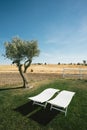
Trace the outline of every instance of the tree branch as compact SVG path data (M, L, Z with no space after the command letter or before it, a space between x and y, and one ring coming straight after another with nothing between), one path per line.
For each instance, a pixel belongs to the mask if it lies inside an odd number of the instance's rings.
M28 68L31 64L32 60L31 59L27 59L29 60L25 61L24 66L24 72L25 74Z

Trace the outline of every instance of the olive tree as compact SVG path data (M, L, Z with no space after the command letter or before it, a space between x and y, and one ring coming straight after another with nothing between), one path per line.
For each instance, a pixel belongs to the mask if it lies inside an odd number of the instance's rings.
M5 42L5 57L10 59L12 62L12 64L16 64L16 65L18 68L20 74L23 80L23 87L30 87L28 81L26 77L26 72L28 68L31 64L34 57L39 56L40 50L38 49L38 45L37 41L31 40L33 41L26 41L16 37L12 39L11 42Z
M83 64L86 65L86 60L83 60Z

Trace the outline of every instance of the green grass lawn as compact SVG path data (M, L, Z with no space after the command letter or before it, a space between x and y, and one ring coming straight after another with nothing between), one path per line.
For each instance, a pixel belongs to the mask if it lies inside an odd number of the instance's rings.
M36 88L28 89L24 89L19 87L13 88L9 88L9 86L5 88L6 87L1 88L0 86L0 130L87 130L87 81L81 80L76 80L62 79L58 79L52 83L43 85ZM56 88L62 90L67 90L76 92L76 93L71 102L69 106L67 116L65 117L64 113L54 110L50 111L49 109L50 107L48 104L46 109L44 109L41 107L36 105L32 105L32 102L28 100L28 97L31 96L35 95L39 93L46 88L51 88L49 87Z

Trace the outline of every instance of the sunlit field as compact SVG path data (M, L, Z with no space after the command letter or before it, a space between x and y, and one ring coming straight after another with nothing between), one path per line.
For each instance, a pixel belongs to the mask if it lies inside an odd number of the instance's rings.
M75 78L79 79L78 75L79 71L79 69L84 69L85 79L87 78L87 66L81 65L61 65L63 64L59 65L54 64L50 65L32 65L28 68L27 75L28 79L30 84L36 86L42 83L48 83L48 82L53 80L54 79L65 78L69 77L67 78L73 78L77 79ZM17 67L14 65L0 65L0 86L7 86L7 85L11 86L20 85L18 86L22 85L22 79L20 75L19 74ZM71 70L67 70L67 72L66 72L63 70L67 68ZM70 74L66 76L65 74L69 73L67 74ZM72 74L74 75L69 75Z
M27 72L31 72L32 69L34 73L62 73L63 68L78 68L76 69L80 68L87 69L87 66L81 65L72 65L64 64L66 65L62 64L61 65L53 64L49 64L45 65L44 64L40 65L31 65L28 70ZM0 65L0 72L17 72L18 70L16 66L17 65Z

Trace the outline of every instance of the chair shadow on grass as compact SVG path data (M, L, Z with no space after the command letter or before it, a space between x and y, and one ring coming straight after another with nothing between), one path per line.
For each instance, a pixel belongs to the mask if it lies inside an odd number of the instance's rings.
M43 108L42 108L38 111L30 116L28 118L33 120L37 122L42 125L46 126L48 124L58 115L59 111L55 110L50 110L50 108L48 105L45 109Z
M26 117L40 124L45 126L46 125L56 117L54 116L58 116L56 115L60 112L59 111L53 110L50 111L50 107L49 103L45 109L42 107L34 104L34 106L32 101L31 101L27 103L22 105L22 106L17 107L19 108L13 109L16 111L20 113L24 116L28 116Z
M22 105L23 106L20 106L14 109L16 111L20 113L24 116L28 115L29 114L30 114L37 109L38 109L38 106L37 105L33 105L33 102L31 101L27 103Z

